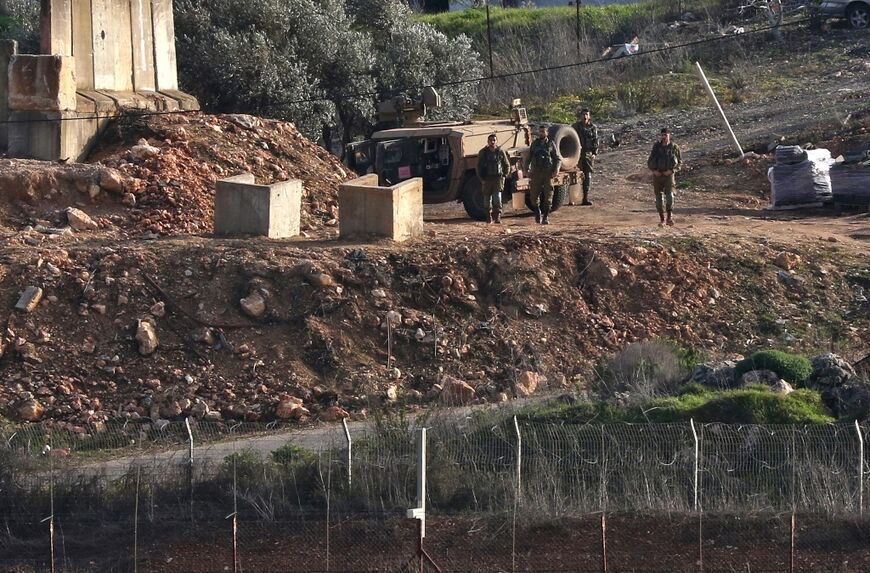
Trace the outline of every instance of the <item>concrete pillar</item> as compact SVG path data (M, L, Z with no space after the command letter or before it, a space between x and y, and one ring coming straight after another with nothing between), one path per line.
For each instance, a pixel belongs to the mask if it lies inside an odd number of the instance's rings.
M9 84L9 68L12 57L17 54L17 42L13 40L0 40L0 148L6 149L8 146L8 130L9 126L5 123L9 118L10 113L8 100Z
M107 0L91 0L94 65L94 88L99 90L133 91L133 52L132 48L131 11L129 1Z
M133 83L135 91L156 91L155 56L151 0L130 0L131 6L131 17L133 52Z
M77 82L78 88L82 90L94 90L94 56L93 45L94 41L91 5L91 0L72 0L73 23L72 34L72 54L75 58Z
M275 239L292 237L299 234L302 187L302 182L298 180L291 180L268 185L256 185L252 174L246 173L235 177L219 180L216 185L214 216L215 234L247 234L265 236Z
M67 56L71 56L73 51L72 12L71 0L41 0L41 38L40 47L42 54L53 54Z
M152 0L152 18L155 58L156 83L158 90L178 90L177 68L174 35L174 24L172 0Z
M339 192L339 221L341 238L364 236L373 236L386 237L396 241L403 241L422 235L423 231L423 209L422 178L413 178L389 187L378 186L378 175L370 174L340 185Z

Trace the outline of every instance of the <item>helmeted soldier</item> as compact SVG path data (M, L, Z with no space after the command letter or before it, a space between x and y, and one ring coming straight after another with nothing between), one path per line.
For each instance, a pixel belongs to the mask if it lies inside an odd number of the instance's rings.
M497 146L497 138L496 133L489 134L487 146L479 150L476 170L481 182L484 201L484 207L487 212L487 223L501 223L502 201L501 197L504 186L505 179L510 169L509 159L505 151Z
M547 126L541 124L538 129L538 139L531 143L529 160L530 182L530 197L535 216L535 222L549 225L549 214L552 204L553 194L552 177L558 173L561 165L561 160L554 142L549 139Z
M660 216L659 226L673 225L672 212L674 200L673 190L675 185L675 173L680 170L681 162L680 148L672 142L668 128L663 128L660 133L660 140L654 144L648 159L648 168L653 172L653 184L656 200L656 207Z
M589 109L583 108L580 114L580 121L572 125L579 137L581 144L580 166L583 173L583 180L582 185L583 195L581 205L588 206L593 204L589 199L589 194L591 187L593 167L598 148L598 135L597 128L591 121L591 115Z

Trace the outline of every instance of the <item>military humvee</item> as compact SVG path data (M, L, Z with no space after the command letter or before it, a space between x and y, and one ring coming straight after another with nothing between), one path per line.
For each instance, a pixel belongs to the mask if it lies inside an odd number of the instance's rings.
M506 181L503 199L506 208L510 209L513 193L526 192L526 207L531 208L528 191L530 181L525 175L531 141L536 135L529 126L525 110L517 98L509 107L510 119L466 122L424 122L426 108L440 106L440 96L431 88L427 88L420 100L412 101L402 97L378 104L379 126L386 127L374 132L371 139L347 145L345 163L358 174L377 173L380 185L391 185L413 177L422 177L424 202L430 204L461 200L470 218L486 220L480 181L476 174L477 154L486 144L488 136L494 132L497 136L499 145L507 152L511 165L511 171ZM555 142L562 159L561 171L553 178L554 194L552 210L567 202L571 186L580 184L583 175L577 168L581 149L578 135L571 126L554 125L549 128L549 136Z

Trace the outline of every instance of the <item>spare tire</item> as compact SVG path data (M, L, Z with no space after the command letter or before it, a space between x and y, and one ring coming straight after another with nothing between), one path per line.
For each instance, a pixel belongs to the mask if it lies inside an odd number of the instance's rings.
M565 171L573 169L577 166L580 158L581 148L581 143L578 134L571 126L563 124L554 124L549 129L549 139L554 142L559 153L562 159L561 170Z

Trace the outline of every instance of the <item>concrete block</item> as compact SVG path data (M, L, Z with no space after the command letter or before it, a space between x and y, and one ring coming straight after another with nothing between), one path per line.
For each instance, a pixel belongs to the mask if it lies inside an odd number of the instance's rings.
M220 180L216 184L214 225L216 234L248 234L266 236L270 238L286 238L299 234L302 187L302 182L298 180L291 180L268 185L256 185L252 174L247 173L238 176Z
M378 176L371 174L342 184L339 189L339 222L341 239L362 236L373 236L386 237L395 241L403 241L422 235L423 231L423 194L421 178L412 178L389 187L378 186Z
M76 104L76 90L75 65L72 57L53 55L20 55L12 56L9 69L9 109L15 111L74 111Z
M15 309L24 313L30 313L37 307L41 300L43 295L43 289L35 286L28 286L21 295L15 306Z
M78 112L17 112L10 113L10 121L15 122L10 124L8 153L10 157L29 158L50 161L65 159L72 161L81 161L86 157L100 130L106 125L107 121L94 119L91 112L84 114L84 120Z

